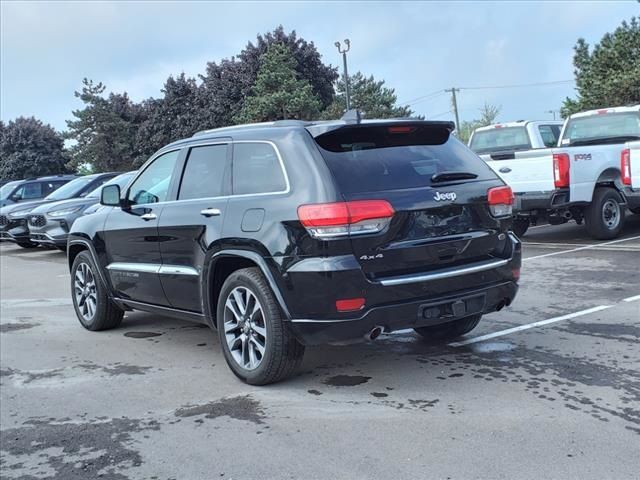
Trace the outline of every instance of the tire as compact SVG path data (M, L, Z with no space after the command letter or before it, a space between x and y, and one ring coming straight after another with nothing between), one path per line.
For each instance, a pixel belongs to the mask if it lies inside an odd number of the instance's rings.
M236 376L248 384L257 385L264 385L280 381L292 375L302 362L305 348L294 336L283 318L278 304L267 282L258 268L245 268L233 272L226 280L221 289L217 307L217 324L219 337L225 359L230 368ZM252 316L246 317L245 311L255 312ZM261 309L256 312L255 308Z
M120 325L125 313L109 298L106 287L102 282L92 257L88 251L82 251L75 257L71 271L71 282L72 300L77 317L83 327L91 331L100 331L114 328ZM81 289L84 294L79 294Z
M514 217L512 225L512 230L518 238L522 238L525 234L530 226L530 222L529 218L523 217Z
M37 243L27 242L17 242L17 246L18 245L23 248L28 249L35 248L39 245Z
M622 199L618 191L610 187L600 187L595 190L591 204L584 210L585 226L589 235L594 239L603 240L616 238L620 233L623 227L625 218L625 211L624 207L620 205Z
M459 319L454 321L432 326L419 327L414 329L421 336L430 341L443 341L456 338L472 331L478 324L482 318L482 314L475 315Z

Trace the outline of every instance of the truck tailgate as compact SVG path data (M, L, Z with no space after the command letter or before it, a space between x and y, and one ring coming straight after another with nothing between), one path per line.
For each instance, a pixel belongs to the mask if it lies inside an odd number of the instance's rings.
M554 189L553 158L553 152L549 149L539 150L520 152L513 152L514 159L494 160L488 155L482 155L483 160L511 187L514 193L537 192L550 191Z

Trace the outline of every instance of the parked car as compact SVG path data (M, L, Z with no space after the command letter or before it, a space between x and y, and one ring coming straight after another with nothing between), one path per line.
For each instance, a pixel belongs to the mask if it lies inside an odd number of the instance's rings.
M491 159L498 160L518 158L520 152L556 147L564 121L523 121L503 123L478 128L473 132L469 140L469 145L472 150L477 153L486 161Z
M597 239L609 239L617 237L623 228L625 216L625 202L620 165L622 152L627 141L640 140L640 105L630 107L605 108L574 114L567 119L562 130L558 148L520 152L513 158L492 157L486 162L514 191L516 198L514 209L517 215L514 221L514 231L522 236L531 222L535 224L539 219L545 219L555 225L573 220L582 225L584 221L588 234Z
M116 172L89 175L78 177L67 183L47 196L43 199L6 206L0 209L0 240L11 241L16 243L23 248L31 248L38 245L30 241L30 235L27 222L27 215L38 206L62 200L85 197L90 192L105 182L119 174Z
M96 209L90 208L99 205L102 188L108 185L117 185L123 189L134 175L135 171L121 174L98 187L83 197L44 204L32 209L27 215L28 225L31 243L54 246L64 251L67 249L67 238L69 230L77 218L88 213L94 213Z
M636 214L640 214L640 141L626 143L621 155L621 166L622 182L623 188L622 193L631 212Z
M125 190L113 184L102 189L102 204L115 207L77 219L70 231L68 253L74 309L82 326L93 331L118 327L126 310L134 309L196 321L217 328L226 361L235 375L250 384L267 384L290 376L301 362L305 345L371 340L382 333L410 327L429 339L451 338L470 332L484 315L509 305L516 295L521 261L521 243L510 233L512 192L485 164L452 135L453 123L416 120L361 121L352 113L341 121L319 122L286 121L210 130L164 147L147 162Z
M78 177L74 175L59 175L55 176L48 176L11 181L7 182L0 187L0 208L9 205L21 202L33 201L41 199L45 197L70 181Z

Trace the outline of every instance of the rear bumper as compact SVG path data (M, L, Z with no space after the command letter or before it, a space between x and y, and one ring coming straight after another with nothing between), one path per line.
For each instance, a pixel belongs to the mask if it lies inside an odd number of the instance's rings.
M546 192L532 192L516 193L514 201L514 213L520 213L553 210L569 206L569 189L559 189Z
M640 189L634 189L631 187L625 187L622 191L626 201L628 208L633 209L640 208Z
M511 303L515 297L518 289L515 271L521 268L521 243L510 234L506 258L496 258L491 261L469 264L406 276L390 277L376 281L366 277L355 260L353 264L343 257L339 262L329 263L329 259L318 263L315 270L290 269L285 282L286 287L281 290L291 313L291 327L299 340L306 345L348 342L361 339L376 326L388 332L400 329L411 328L442 323L478 313L489 313ZM365 298L365 308L355 312L337 312L335 303L337 299Z
M366 334L376 327L381 327L385 332L440 324L478 313L490 313L512 302L519 288L514 280L477 289L459 291L451 295L372 308L360 317L346 320L338 319L319 320L295 319L291 321L291 327L298 340L307 345L341 343L365 339ZM449 306L461 302L470 307L462 313L453 314Z

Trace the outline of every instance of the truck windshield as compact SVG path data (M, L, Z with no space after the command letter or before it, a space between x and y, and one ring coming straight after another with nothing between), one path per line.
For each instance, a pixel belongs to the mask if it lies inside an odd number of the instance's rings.
M507 151L526 150L531 148L530 140L527 132L524 126L516 127L498 127L486 130L482 130L474 132L470 147L472 150L479 154Z
M1 187L0 188L0 200L4 200L8 198L9 196L14 190L17 185L19 185L20 181L14 181L6 184Z
M341 191L346 194L352 193L373 192L431 186L433 175L444 172L462 172L477 181L495 178L490 168L445 129L426 126L380 126L343 128L318 136L316 140L321 152Z
M633 137L640 138L640 112L625 112L621 113L600 114L583 117L574 118L569 120L561 141L561 145L566 145L615 138Z

